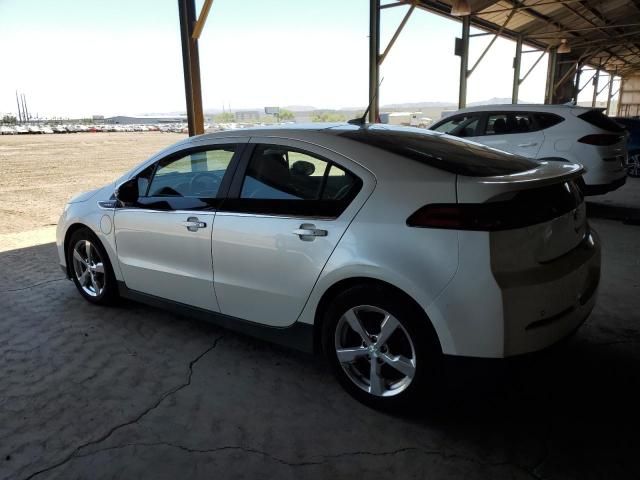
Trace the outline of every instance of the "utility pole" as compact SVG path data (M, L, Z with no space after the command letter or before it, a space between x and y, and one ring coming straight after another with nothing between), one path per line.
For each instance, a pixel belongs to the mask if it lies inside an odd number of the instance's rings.
M16 100L18 108L18 115L19 123L23 123L22 113L21 110L19 98L17 89L16 92Z
M23 113L25 117L25 121L27 121L27 123L30 119L28 111L26 102L26 98L24 94L21 94L23 109Z

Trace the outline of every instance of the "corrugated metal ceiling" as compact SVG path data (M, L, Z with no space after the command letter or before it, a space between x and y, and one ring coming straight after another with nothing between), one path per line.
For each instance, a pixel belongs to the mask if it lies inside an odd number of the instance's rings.
M571 48L571 53L564 54L566 59L582 61L593 66L608 65L619 74L626 75L640 72L640 0L501 0L497 1L485 0L469 0L472 13L472 25L493 31L497 31L504 26L503 35L513 39L522 34L524 42L542 48L557 46L565 38ZM445 15L449 15L453 0L419 0L418 5L428 10Z

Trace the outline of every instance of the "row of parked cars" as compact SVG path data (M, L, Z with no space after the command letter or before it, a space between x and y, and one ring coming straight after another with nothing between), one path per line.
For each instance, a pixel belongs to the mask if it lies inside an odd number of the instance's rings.
M174 124L160 124L144 125L140 124L124 125L83 125L79 124L75 125L71 124L53 125L32 125L0 126L0 135L30 134L76 133L85 132L136 132L157 131L179 133L188 133L188 128L186 124L180 123Z
M632 176L639 176L640 138L640 120L629 118L612 118L603 114L601 109L566 105L521 105L492 105L462 109L432 125L429 129L477 142L513 154L544 161L582 164L586 171L583 177L583 189L587 194L596 195L617 189L625 183L627 172Z

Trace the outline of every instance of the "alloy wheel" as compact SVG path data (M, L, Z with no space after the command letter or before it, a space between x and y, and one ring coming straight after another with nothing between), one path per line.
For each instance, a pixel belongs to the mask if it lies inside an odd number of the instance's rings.
M73 248L72 254L74 274L79 285L86 294L92 297L97 297L101 295L104 290L106 280L104 263L99 252L89 240L83 239L77 242Z
M349 309L338 321L335 332L335 350L338 361L349 379L362 390L375 396L386 397L398 395L409 387L415 375L416 369L416 355L413 342L409 334L397 318L382 308L369 305L361 305Z

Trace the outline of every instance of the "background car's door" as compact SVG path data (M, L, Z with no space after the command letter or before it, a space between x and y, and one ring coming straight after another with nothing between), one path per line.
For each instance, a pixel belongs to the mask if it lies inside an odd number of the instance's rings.
M326 149L302 142L269 138L252 138L246 154L234 177L229 197L221 206L216 216L213 235L214 285L221 312L236 317L272 326L288 326L297 319L322 269L347 227L374 187L375 181L373 175L362 167Z
M485 114L484 120L478 130L479 136L470 136L466 138L497 149L531 158L535 158L544 141L544 134L538 127L532 114L525 112L491 112Z
M219 312L213 288L213 271L211 253L211 237L215 211L230 181L231 170L243 147L242 142L196 148L174 154L157 162L138 175L140 196L137 203L117 209L115 215L115 232L119 264L127 287L133 290L181 303Z

